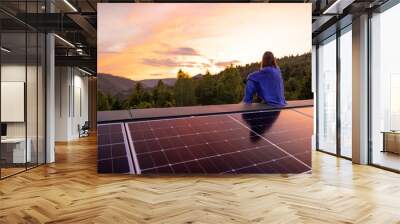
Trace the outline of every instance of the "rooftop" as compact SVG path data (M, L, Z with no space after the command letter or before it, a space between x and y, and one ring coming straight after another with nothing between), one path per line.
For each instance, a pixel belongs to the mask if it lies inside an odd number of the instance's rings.
M258 103L249 104L249 105L240 103L238 104L212 105L178 107L160 108L138 109L123 110L105 111L98 111L97 117L98 123L103 123L116 122L138 120L158 119L165 118L172 118L196 115L208 115L230 113L250 112L259 111L264 111L273 110L277 108L264 104ZM292 101L288 101L288 105L282 108L285 109L313 106L313 100L296 100Z

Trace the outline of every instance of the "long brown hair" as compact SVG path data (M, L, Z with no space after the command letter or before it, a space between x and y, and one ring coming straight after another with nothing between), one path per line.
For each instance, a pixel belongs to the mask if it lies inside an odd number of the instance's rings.
M278 68L278 66L275 58L272 52L268 51L266 51L263 55L261 65L261 69L265 67L269 67L269 66L271 67Z

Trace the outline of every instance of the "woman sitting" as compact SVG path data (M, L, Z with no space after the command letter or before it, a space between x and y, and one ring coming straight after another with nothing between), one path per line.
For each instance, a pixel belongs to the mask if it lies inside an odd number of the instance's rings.
M246 85L245 94L243 101L248 104L252 103L254 94L256 94L268 105L276 107L281 107L287 105L284 95L284 86L282 76L279 68L276 62L276 60L272 52L267 51L263 55L261 66L260 70L252 73L248 76Z

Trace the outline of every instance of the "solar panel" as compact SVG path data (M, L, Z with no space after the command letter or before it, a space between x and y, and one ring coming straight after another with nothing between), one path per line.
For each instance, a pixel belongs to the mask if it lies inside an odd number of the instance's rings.
M127 122L99 128L99 171L110 171L107 166L114 167L110 172L121 171L127 172L128 164L130 168L128 172L140 174L190 174L255 173L301 173L311 170L311 138L313 127L312 118L303 112L292 110L227 114L155 120ZM125 146L126 151L123 169L115 166L118 157L108 153L107 148L110 144L112 149Z
M313 107L302 107L304 108L299 108L293 109L293 110L302 114L309 117L313 118L314 116L314 111Z
M97 138L98 144L98 173L135 173L133 166L132 158L130 149L128 143L126 133L124 129L124 125L120 123L114 124L104 124L98 125L98 134Z

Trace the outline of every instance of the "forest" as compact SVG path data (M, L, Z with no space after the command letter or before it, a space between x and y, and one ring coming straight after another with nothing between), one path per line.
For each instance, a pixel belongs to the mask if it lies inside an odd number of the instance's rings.
M243 98L246 79L249 74L260 69L260 63L256 62L251 64L231 66L216 74L210 74L210 72L192 77L187 73L181 70L177 74L177 79L174 86L169 86L163 83L162 79L158 81L157 85L153 88L149 89L144 87L140 82L136 82L129 96L125 99L98 91L97 101L98 111L113 110L144 108L154 108L183 106L204 105L227 104L239 103ZM300 55L295 55L278 58L277 62L281 71L284 80L285 94L286 100L300 100L312 98L311 85L311 53L307 53Z

